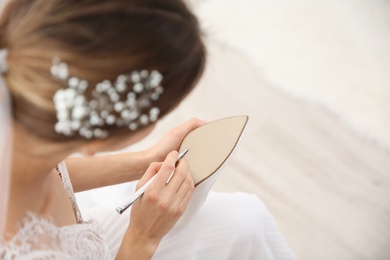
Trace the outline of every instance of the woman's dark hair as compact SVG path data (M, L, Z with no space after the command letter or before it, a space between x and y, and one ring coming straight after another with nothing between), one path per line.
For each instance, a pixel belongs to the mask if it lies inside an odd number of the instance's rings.
M85 79L92 85L107 79L113 81L121 74L127 74L137 70L158 70L164 77L162 82L164 92L155 104L160 110L160 117L165 115L178 105L192 89L204 70L206 55L201 33L197 19L181 0L176 0L22 0L13 0L5 7L0 22L0 48L8 49L8 71L4 77L12 96L14 119L27 130L39 136L52 141L62 141L83 139L78 135L68 137L54 132L54 126L57 120L53 100L53 96L57 90L65 86L50 75L53 57L59 57L68 64L70 75ZM110 137L129 133L129 129L106 125L101 128L109 131Z

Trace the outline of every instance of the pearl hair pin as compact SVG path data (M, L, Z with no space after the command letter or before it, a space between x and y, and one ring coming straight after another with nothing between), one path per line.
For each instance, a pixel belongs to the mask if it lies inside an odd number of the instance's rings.
M58 58L54 58L51 73L54 78L63 82L66 84L66 88L57 90L53 98L57 115L57 122L55 125L55 131L60 134L71 136L78 133L81 136L88 139L93 138L106 138L109 132L102 127L106 125L115 125L119 127L127 127L132 131L137 130L140 125L144 126L157 121L160 111L158 107L153 106L153 102L157 101L164 90L160 84L163 77L158 71L154 70L150 72L146 70L134 71L129 74L122 74L118 76L115 82L105 80L95 85L91 93L91 100L87 99L85 93L89 85L88 81L69 75L68 65ZM125 98L120 97L127 93Z

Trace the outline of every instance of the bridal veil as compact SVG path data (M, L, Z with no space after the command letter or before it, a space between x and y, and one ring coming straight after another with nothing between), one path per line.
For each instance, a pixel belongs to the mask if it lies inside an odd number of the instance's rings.
M0 50L0 119L0 238L2 238L4 234L6 222L7 214L7 209L9 190L11 170L12 133L11 116L11 103L8 91L3 78L3 74L6 72L7 68L6 57L7 59L7 50L2 49L4 50Z

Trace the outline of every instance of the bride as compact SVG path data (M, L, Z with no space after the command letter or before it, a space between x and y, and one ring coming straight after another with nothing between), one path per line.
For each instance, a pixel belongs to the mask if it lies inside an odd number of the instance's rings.
M159 0L128 1L122 0L99 1L95 0L12 0L7 5L0 19L0 120L1 124L0 143L0 259L7 259L191 259L289 259L294 257L282 236L278 233L272 217L257 196L241 193L231 194L211 193L205 204L187 225L175 229L175 224L186 209L195 187L184 159L176 163L180 143L189 132L204 124L200 119L193 119L175 128L154 146L140 152L94 157L95 153L120 149L145 138L159 120L177 106L192 89L203 72L206 56L197 20L180 0L163 1ZM79 210L74 196L76 192L140 179L138 188L155 175L156 177L143 196L134 203L127 215L118 216L115 212L102 210L90 211L94 218L86 218ZM76 151L85 154L84 158L67 158ZM174 168L176 172L168 184L165 183Z

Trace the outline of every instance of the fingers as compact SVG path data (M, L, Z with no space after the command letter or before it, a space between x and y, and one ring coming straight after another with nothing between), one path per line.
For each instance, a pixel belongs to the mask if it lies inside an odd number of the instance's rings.
M179 128L184 132L188 133L203 125L207 123L207 121L204 121L197 118L193 118L180 125Z
M193 118L184 123L184 125L189 125L187 126L194 129L205 124L206 123L208 122L197 118Z
M203 125L208 122L195 118L192 118L186 122L179 125L173 129L171 130L170 134L176 138L180 139L180 140L184 138L187 134L199 127Z
M141 187L157 173L160 169L163 163L161 162L155 162L151 163L145 173L142 177L137 184L136 189L137 190Z
M194 189L193 181L188 169L188 165L184 159L177 162L178 152L170 152L163 163L152 163L138 184L139 187L145 183L154 176L156 176L151 184L146 190L144 194L139 200L134 203L131 213L132 222L137 224L135 226L138 230L140 225L147 223L148 224L141 227L142 233L151 234L154 236L162 236L166 234L183 214L189 202ZM166 183L176 164L176 170L168 184ZM133 231L134 225L132 225Z
M192 177L190 183L190 188L186 189L183 189L183 190L185 193L182 200L181 201L179 206L181 213L182 214L183 214L188 205L195 188L192 181Z
M183 201L184 199L188 193L191 195L195 187L194 186L193 180L188 171L185 177L178 188L177 192L176 192L178 197L181 197Z
M166 183L169 178L169 177L175 169L175 167L178 157L178 153L177 151L173 151L168 154L168 155L165 160L162 164L158 172L158 174L152 184L154 186L153 188L161 189L161 188L166 186Z
M156 177L144 193L153 197L158 197L165 202L163 204L173 204L177 207L181 207L182 200L186 201L186 197L191 195L194 188L193 180L188 170L188 166L185 160L181 160L177 163L178 154L176 151L172 151L167 157L163 163L152 163L142 178L137 185L137 190L156 174ZM174 173L167 185L167 181L172 173L174 170Z
M157 163L155 162L150 165L145 173L140 180L137 185L137 190L145 184L149 180L155 175L158 174L153 182L153 188L162 188L167 182L172 173L176 172L176 165L178 157L178 151L172 151L168 155L163 163ZM181 164L179 172L187 171L187 164ZM174 177L175 181L173 186L177 188L181 182L178 178ZM175 176L175 174L171 175ZM183 168L185 169L180 169Z
M188 170L188 166L185 160L180 160L178 164L176 171L168 185L168 186L172 186L169 189L170 194L167 194L167 196L176 197L175 202L174 200L175 205L174 206L177 210L180 217L184 212L190 199L195 187L194 186L193 179Z
M181 160L177 162L177 165L174 174L173 174L171 179L168 184L173 192L177 192L185 179L186 179L189 174L188 169L188 165L185 160Z
M177 191L175 195L177 199L175 200L175 204L174 206L176 209L178 215L181 216L184 212L187 207L188 204L195 188L193 182L192 178L189 173L188 171L186 175L186 176L183 180Z

